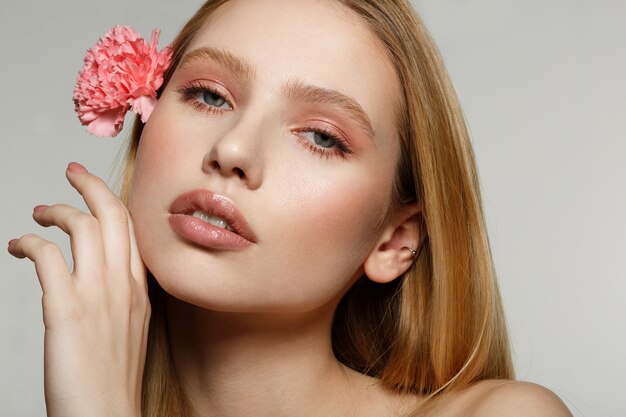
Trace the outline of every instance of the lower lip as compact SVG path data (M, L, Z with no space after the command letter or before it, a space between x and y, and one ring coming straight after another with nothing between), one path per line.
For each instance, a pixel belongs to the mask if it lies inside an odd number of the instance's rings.
M190 215L180 214L171 214L168 219L173 230L183 237L202 246L213 249L222 250L241 250L248 247L253 243L248 240L235 233L220 227L212 225Z

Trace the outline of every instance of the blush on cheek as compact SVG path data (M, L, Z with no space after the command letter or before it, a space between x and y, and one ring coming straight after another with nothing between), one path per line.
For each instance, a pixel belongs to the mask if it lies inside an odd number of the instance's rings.
M149 249L146 253L157 251L157 248L153 248L151 242L158 242L164 228L160 222L169 209L170 202L177 194L178 187L174 186L177 175L173 175L180 166L184 166L185 161L180 160L178 154L182 153L176 140L175 127L172 123L167 103L159 101L150 118L144 127L137 151L129 199L129 209L132 215L138 239Z
M158 107L153 111L153 115L144 128L138 149L136 170L153 172L157 169L166 167L173 164L168 162L174 147L172 145L174 137L172 137L174 130L168 122L165 106Z
M330 240L341 240L335 243L351 245L351 241L356 241L363 244L374 239L378 231L378 225L386 210L386 201L385 194L380 191L387 189L380 178L349 176L345 177L338 176L322 181L311 182L311 178L303 179L292 178L285 186L282 211L288 211L281 218L281 222L286 228L290 226L300 231L299 236L306 239L321 240L310 244L330 244Z

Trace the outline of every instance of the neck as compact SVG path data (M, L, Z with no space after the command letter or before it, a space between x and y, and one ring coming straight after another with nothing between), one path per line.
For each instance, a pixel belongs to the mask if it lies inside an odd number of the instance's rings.
M331 324L336 302L317 310L298 315L288 314L227 313L206 310L167 296L166 308L170 331L170 342L176 369L191 407L193 417L237 417L248 415L263 417L320 416L342 416L357 415L356 407L371 402L367 409L372 410L381 394L378 380L353 371L339 362L333 354L331 340Z

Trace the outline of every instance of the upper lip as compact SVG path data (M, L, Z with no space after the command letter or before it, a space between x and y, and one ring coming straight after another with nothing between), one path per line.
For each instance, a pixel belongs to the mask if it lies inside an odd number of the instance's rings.
M219 217L225 220L237 234L251 242L256 242L256 238L245 218L237 209L233 203L226 197L204 189L196 189L184 193L177 197L170 206L170 213L175 214L191 214L197 210L202 210L210 215Z

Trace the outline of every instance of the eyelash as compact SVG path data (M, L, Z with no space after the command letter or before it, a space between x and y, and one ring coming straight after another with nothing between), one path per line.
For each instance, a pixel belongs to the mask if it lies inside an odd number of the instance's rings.
M343 158L350 156L353 152L349 148L347 141L332 132L327 128L321 128L312 126L308 126L297 130L297 132L314 132L329 137L335 144L336 148L326 148L317 146L303 138L300 142L312 152L322 158L327 158L337 156Z
M226 111L226 110L210 106L205 103L202 103L196 100L196 94L201 93L208 91L223 98L228 103L231 108L233 107L230 103L224 96L224 94L213 87L208 85L204 85L201 81L195 80L177 88L176 92L180 94L183 102L193 105L197 110L207 114L220 114Z
M179 87L174 90L181 95L181 100L185 103L191 104L197 110L206 114L221 114L229 110L214 107L201 102L196 99L197 94L208 91L223 98L230 107L234 108L226 98L223 93L216 89L197 80L195 80ZM307 126L296 131L299 132L314 132L329 137L335 144L336 148L325 148L317 146L303 138L300 140L308 150L322 158L338 157L345 158L353 153L350 149L346 140L339 136L333 133L330 129L311 126Z

